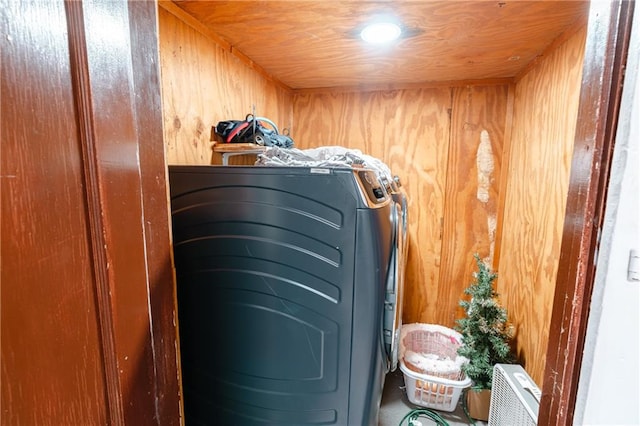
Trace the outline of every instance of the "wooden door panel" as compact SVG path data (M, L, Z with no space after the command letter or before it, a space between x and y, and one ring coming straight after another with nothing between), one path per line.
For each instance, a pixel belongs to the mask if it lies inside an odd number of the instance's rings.
M1 273L2 391L2 424L89 424L106 420L105 382L88 230L87 207L83 185L83 169L70 74L68 40L62 28L66 27L64 3L8 2L2 6L2 21L8 37L3 37L2 60L2 204L1 243L2 269Z
M47 425L138 424L180 424L180 414L175 315L175 289L171 268L169 219L162 131L157 43L157 12L155 2L85 1L14 2L2 0L2 82L1 231L2 423Z

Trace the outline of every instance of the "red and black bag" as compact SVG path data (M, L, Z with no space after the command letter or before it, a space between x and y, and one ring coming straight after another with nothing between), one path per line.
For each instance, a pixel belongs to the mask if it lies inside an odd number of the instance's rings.
M251 113L243 120L232 120L220 121L216 126L214 131L223 143L252 143L264 146L277 146L287 148L294 146L293 140L286 134L280 134L276 125L269 119L262 117L254 117ZM266 127L265 123L271 126L271 128Z

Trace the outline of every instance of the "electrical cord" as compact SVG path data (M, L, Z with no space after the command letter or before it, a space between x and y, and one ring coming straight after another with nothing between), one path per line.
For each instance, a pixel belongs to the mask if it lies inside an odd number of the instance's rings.
M404 422L407 421L407 426L420 426L422 423L418 419L421 417L425 417L430 419L434 421L437 426L449 426L449 423L436 412L428 409L414 409L405 415L400 422L399 426L404 426Z
M400 422L398 426L405 426L403 422L407 421L406 426L420 426L421 424L418 419L421 417L426 417L434 421L437 426L449 426L449 423L436 412L425 408L423 409L415 409L406 414ZM469 389L468 388L463 390L462 399L462 407L470 425L477 426L476 423L469 413L466 400L466 395Z
M465 414L468 420L470 425L476 426L475 422L471 417L468 410L467 403L467 393L469 390L469 388L465 388L462 395L462 407Z

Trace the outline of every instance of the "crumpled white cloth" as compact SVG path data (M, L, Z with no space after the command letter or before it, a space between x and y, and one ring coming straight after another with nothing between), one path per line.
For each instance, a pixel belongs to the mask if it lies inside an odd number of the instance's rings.
M258 155L255 165L266 166L312 167L361 167L373 169L379 176L387 179L393 182L393 176L389 167L381 160L363 153L359 150L355 149L351 149L339 146L325 146L317 148L302 150L295 148L282 148L273 146L268 148L262 153Z
M467 360L464 358L459 356L454 360L448 357L443 358L435 354L423 353L418 353L408 350L404 354L404 360L423 371L423 374L439 374L443 375L458 374L460 373L462 366Z

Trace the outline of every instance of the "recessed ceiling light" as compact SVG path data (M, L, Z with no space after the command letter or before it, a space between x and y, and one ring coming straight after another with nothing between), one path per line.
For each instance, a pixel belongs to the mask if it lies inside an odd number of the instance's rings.
M384 44L397 39L401 34L401 29L398 24L390 22L376 22L368 25L361 31L360 36L365 41L372 44Z

